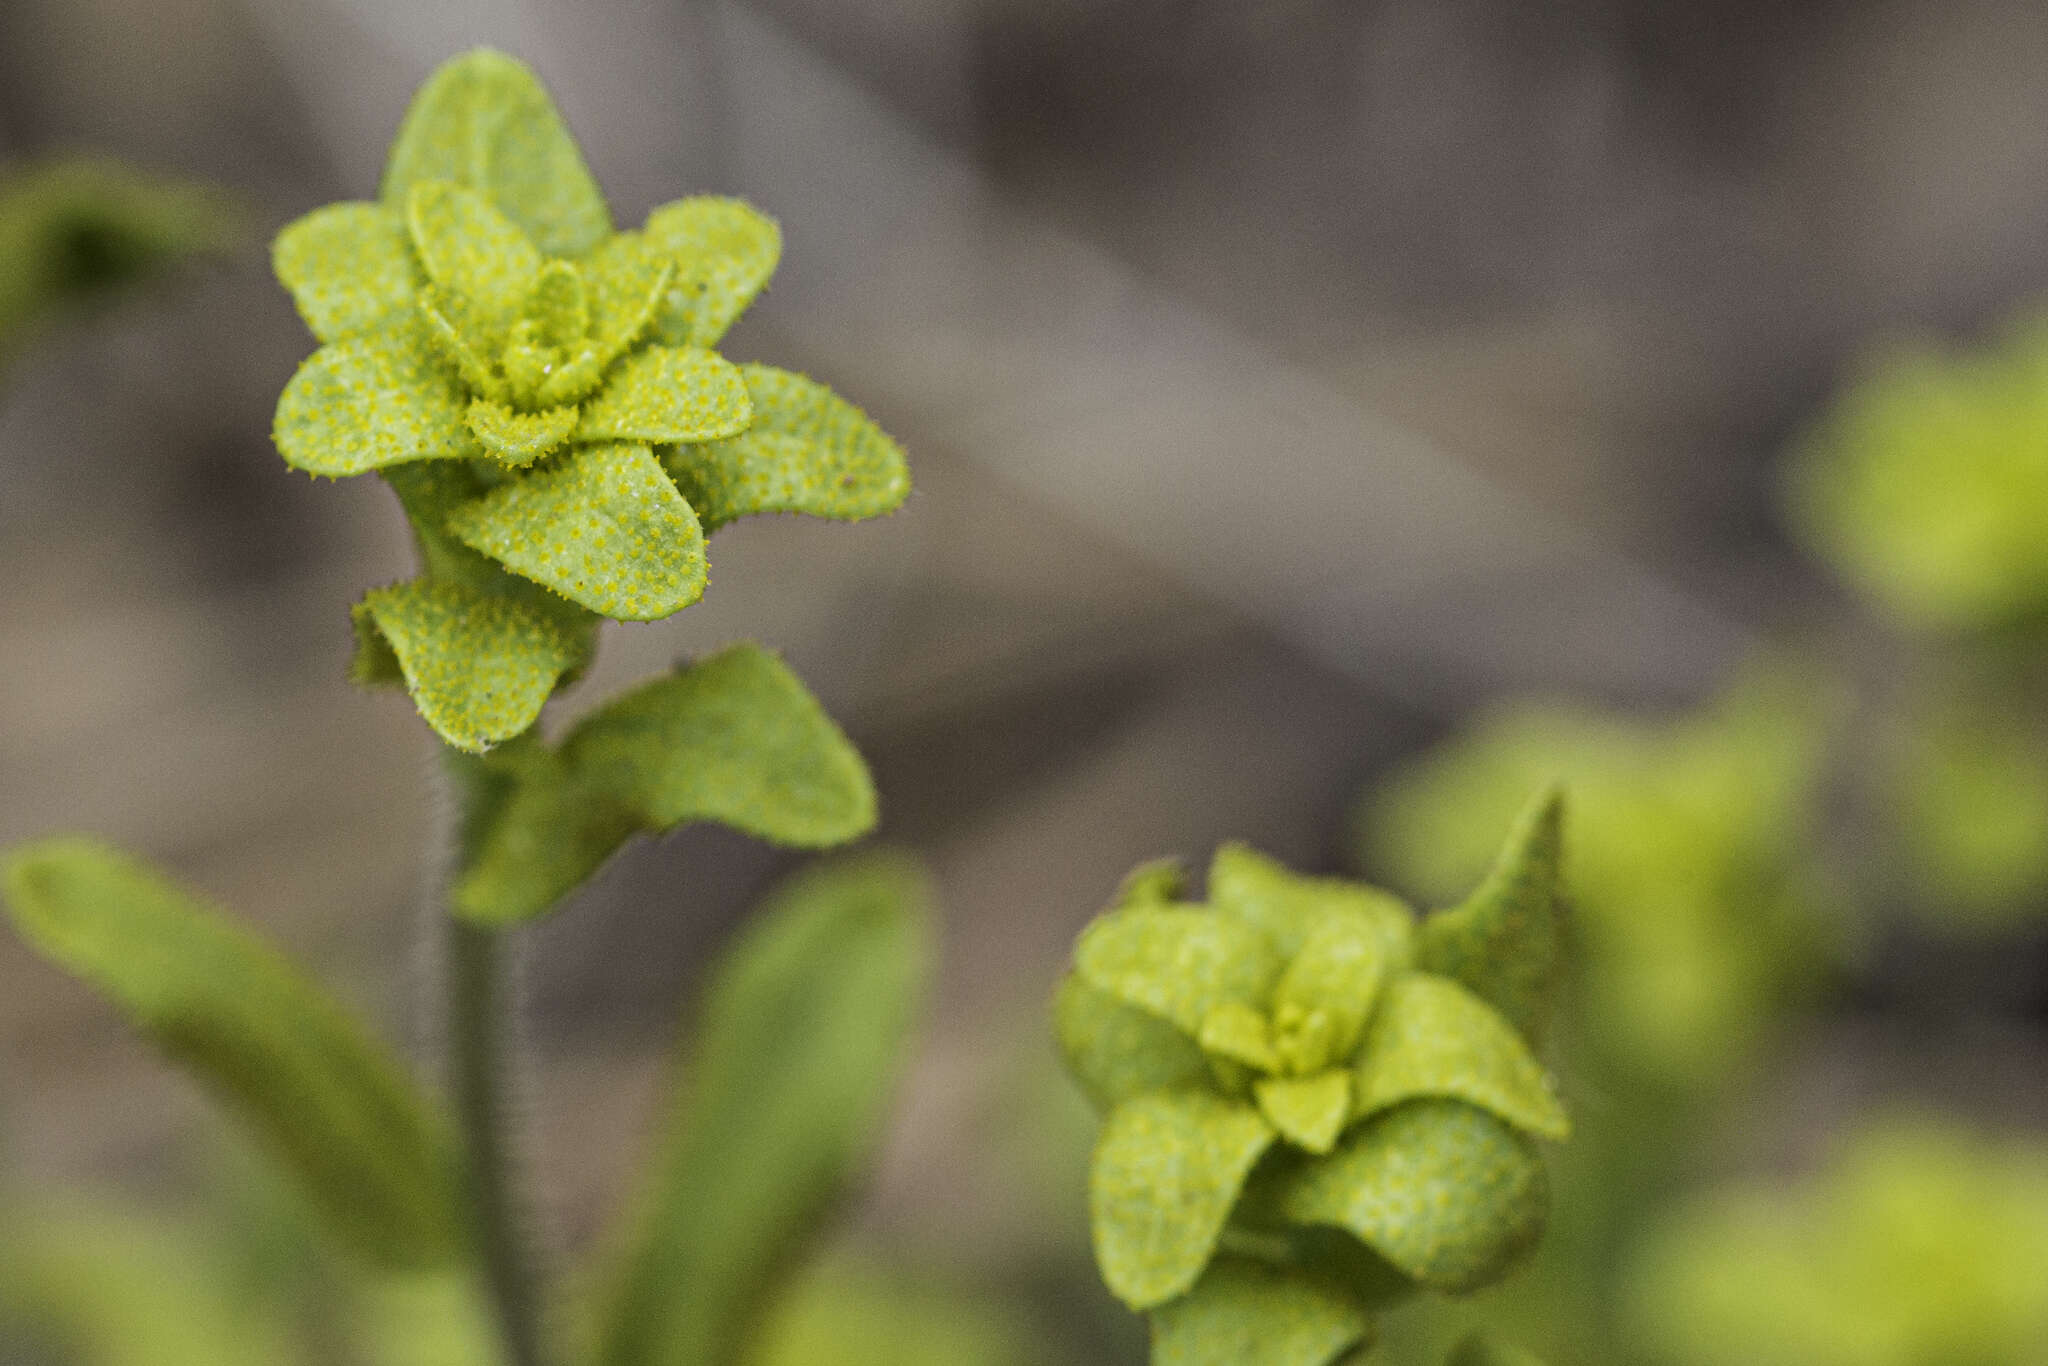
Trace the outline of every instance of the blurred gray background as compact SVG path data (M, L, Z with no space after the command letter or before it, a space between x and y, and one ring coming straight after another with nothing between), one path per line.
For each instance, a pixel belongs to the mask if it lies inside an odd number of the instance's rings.
M367 196L410 90L440 58L484 42L529 59L553 88L623 223L684 192L741 193L784 222L784 270L726 349L814 373L868 408L910 450L918 492L896 518L854 527L773 518L719 535L706 602L664 625L616 628L564 715L686 654L746 635L783 649L869 755L884 794L884 837L932 861L948 913L941 999L867 1216L872 1228L999 1256L1069 1230L993 1169L1016 1160L1007 1099L1070 937L1134 861L1242 836L1306 868L1340 867L1347 805L1362 783L1487 699L1530 690L1657 706L1707 692L1764 629L1846 612L1773 520L1775 463L1848 360L1874 334L1981 326L2048 282L2048 8L2019 2L1424 0L579 0L7 0L0 7L0 160L86 147L231 186L255 220L246 248L45 338L0 390L0 837L88 828L157 858L267 928L415 1043L421 860L432 838L431 739L402 698L345 684L350 601L409 570L401 518L375 481L316 486L285 468L267 442L274 397L311 344L269 275L263 243L278 224L330 199ZM585 1240L634 1152L681 1000L716 941L790 859L702 829L635 848L531 942L534 1147L558 1247ZM87 1182L156 1172L200 1108L95 1002L12 946L0 945L0 1130L34 1179Z

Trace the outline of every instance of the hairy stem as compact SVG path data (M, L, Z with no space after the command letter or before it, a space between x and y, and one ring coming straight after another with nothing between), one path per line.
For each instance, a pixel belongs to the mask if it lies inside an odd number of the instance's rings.
M475 1242L510 1366L542 1366L544 1359L539 1310L539 1279L528 1237L527 1210L518 1191L508 1109L508 1039L511 1023L504 934L447 914L447 1043L451 1087L465 1153ZM490 784L462 758L451 754L449 766L460 813L458 847L466 856L478 819L491 800Z

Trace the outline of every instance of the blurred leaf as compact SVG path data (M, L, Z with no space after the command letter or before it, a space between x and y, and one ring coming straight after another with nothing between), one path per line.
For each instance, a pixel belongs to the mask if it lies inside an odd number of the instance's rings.
M603 1295L598 1360L604 1366L725 1366L735 1359L793 1256L873 1148L932 965L929 894L919 869L899 857L871 855L814 869L785 887L759 912L716 968L681 1064L678 1097L624 1248Z
M1487 1005L1450 980L1419 972L1402 975L1390 983L1356 1063L1358 1113L1363 1116L1423 1095L1465 1100L1532 1134L1562 1140L1571 1128L1550 1079L1506 1021Z
M1146 1092L1206 1085L1209 1075L1208 1061L1195 1041L1159 1017L1116 998L1071 973L1062 979L1054 1004L1055 1028L1061 1051L1072 1072L1096 1107L1105 1111L1124 1100Z
M1541 1361L1529 1353L1495 1341L1483 1335L1476 1334L1466 1338L1452 1354L1446 1366L1542 1366Z
M30 331L63 309L125 287L193 254L222 249L239 233L238 216L221 193L202 185L151 178L108 159L72 158L17 169L0 180L0 362L4 362Z
M1762 1361L1810 1363L1814 1366L1914 1366L1935 1362L1993 1366L2032 1366L2048 1343L2048 1147L2037 1134L1999 1140L1948 1120L1898 1115L1878 1118L1846 1137L1830 1164L1802 1184L1744 1183L1704 1196L1672 1215L1634 1264L1628 1310L1637 1346L1679 1366L1732 1366Z
M1202 907L1140 905L1098 916L1084 931L1075 952L1076 972L1093 987L1167 1020L1191 1036L1198 1036L1209 1013L1227 1002L1261 1009L1265 1005L1283 964L1262 935L1245 924Z
M1385 940L1389 973L1410 965L1414 916L1398 899L1381 890L1342 879L1305 877L1243 844L1227 843L1217 849L1208 872L1208 895L1214 908L1260 929L1283 959L1293 959L1331 912L1372 923Z
M0 1237L0 1350L17 1329L58 1349L70 1366L290 1366L310 1359L292 1337L279 1307L245 1297L216 1251L188 1227L115 1209L71 1203L7 1208L5 1235Z
M1372 1316L1354 1300L1305 1276L1228 1256L1217 1258L1190 1292L1152 1311L1152 1366L1328 1366L1370 1340Z
M1853 586L1907 627L1926 630L1979 629L2048 610L2048 412L2048 322L2027 318L1986 348L1960 353L1925 346L1896 348L1870 358L1795 454L1788 468L1788 510L1795 529Z
M381 189L382 202L402 210L414 185L438 180L479 192L549 255L574 256L592 249L612 231L611 218L599 190L547 92L529 68L503 53L480 49L455 58L436 69L416 95L390 151Z
M657 323L661 338L670 344L713 347L766 286L780 258L782 240L778 224L741 200L700 195L658 207L650 214L645 227L646 239L678 260L680 271Z
M366 1279L349 1293L347 1333L357 1361L364 1366L503 1366L502 1334L483 1301L476 1276L465 1270Z
M1553 789L1539 796L1518 822L1498 862L1478 889L1458 907L1430 915L1422 924L1417 959L1421 968L1456 980L1500 1011L1531 1046L1541 1046L1563 958L1562 830L1564 797Z
M745 1366L1021 1366L1043 1359L1027 1348L1020 1333L1007 1317L980 1300L841 1260L802 1277L770 1310L753 1347L744 1354Z
M455 882L454 901L459 912L478 921L508 923L541 914L592 874L635 830L660 831L698 820L714 821L775 843L810 849L844 843L871 830L877 815L874 787L857 752L782 660L757 646L740 644L616 698L582 719L554 751L531 744L492 762L507 792Z
M1540 1236L1548 1205L1548 1184L1542 1162L1524 1138L1488 1113L1457 1100L1421 1099L1401 1105L1351 1129L1330 1156L1301 1162L1277 1171L1254 1200L1292 1222L1327 1225L1347 1231L1420 1283L1440 1291L1461 1292L1491 1283Z
M896 510L908 495L910 480L904 451L859 409L808 377L762 365L740 366L754 417L743 433L727 439L676 446L664 454L664 464L704 523L707 534L744 516L781 512L855 521Z
M372 683L402 678L422 716L443 740L460 750L476 752L525 732L534 723L558 679L578 662L578 646L550 621L510 599L482 594L444 580L422 579L370 591L353 611L359 643L355 674L358 681Z
M1096 1257L1107 1287L1134 1310L1150 1309L1186 1292L1203 1272L1251 1167L1272 1143L1276 1134L1254 1108L1201 1091L1141 1094L1111 1111L1097 1144L1090 1176L1090 1207Z
M276 953L232 926L210 908L132 860L90 840L52 839L16 850L0 866L0 879L16 929L39 951L107 996L167 1054L190 1070L260 1136L269 1152L294 1173L335 1232L364 1259L390 1267L417 1267L447 1262L461 1250L455 1159L442 1123L423 1103L399 1068L347 1013Z

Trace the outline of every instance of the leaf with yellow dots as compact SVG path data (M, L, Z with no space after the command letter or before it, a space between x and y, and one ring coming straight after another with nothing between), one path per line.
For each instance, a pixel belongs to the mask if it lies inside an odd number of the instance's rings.
M568 440L578 421L578 410L570 405L533 412L519 412L498 401L481 398L472 400L466 412L466 420L472 434L492 457L509 466L524 467L556 451Z
M575 447L558 463L503 483L449 513L448 529L464 544L598 614L618 620L656 620L694 603L704 590L706 567L702 536L694 514L644 445L609 444Z
M911 484L904 452L865 413L807 376L751 363L740 368L752 401L753 421L742 434L727 439L677 447L664 454L664 463L698 513L708 534L741 517L772 512L795 513L851 521L893 512L906 498Z
M1421 1284L1447 1293L1470 1290L1492 1282L1539 1237L1549 1208L1548 1180L1542 1163L1525 1138L1491 1114L1458 1100L1423 1099L1402 1104L1351 1129L1329 1156L1302 1161L1278 1173L1258 1198L1292 1222L1327 1225L1347 1231Z
M1090 1209L1096 1257L1108 1288L1133 1309L1145 1310L1167 1302L1192 1287L1208 1262L1251 1167L1273 1142L1274 1132L1254 1108L1199 1091L1144 1094L1118 1106L1108 1118L1095 1150L1090 1179Z
M766 286L781 256L781 231L775 221L738 199L701 195L662 206L651 212L644 231L650 242L677 260L678 270L656 324L663 339L674 345L714 346Z
M541 254L524 232L480 194L443 180L416 183L407 196L405 210L409 234L427 275L439 289L465 301L485 336L500 334L525 305L543 265Z
M404 1071L355 1019L277 952L239 929L213 908L143 865L93 840L59 838L17 849L0 862L0 882L14 927L33 948L110 999L141 1032L207 1087L293 1176L325 1221L360 1257L385 1268L422 1268L455 1260L463 1248L456 1156L446 1125L409 1083Z
M541 915L594 871L635 831L659 831L710 820L776 843L813 849L843 843L869 831L877 818L872 781L856 750L781 659L755 646L741 644L628 693L582 719L554 751L522 746L503 761L510 790L455 884L457 910L476 920L505 923Z
M1350 1295L1305 1276L1240 1257L1218 1256L1188 1293L1151 1311L1152 1366L1331 1366L1371 1340L1372 1315Z
M1151 1091L1179 1089L1206 1084L1210 1069L1201 1047L1166 1021L1087 984L1079 975L1070 973L1062 979L1053 1004L1056 1034L1065 1061L1092 1101L1105 1110L1128 1098Z
M400 326L325 345L302 364L280 396L273 439L287 463L315 476L346 477L406 462L481 456L483 452L465 422L466 397L455 375L432 351L418 327Z
M1357 1060L1357 1114L1366 1115L1423 1095L1463 1099L1534 1135L1561 1140L1569 1135L1569 1121L1547 1075L1500 1014L1450 980L1423 973L1409 973L1390 983Z
M549 255L574 256L590 250L611 233L612 225L604 200L549 95L527 65L499 52L478 49L438 67L416 95L390 152L380 194L384 203L402 208L413 186L430 181L448 182L480 193Z
M422 717L451 746L474 753L526 731L537 718L557 680L579 660L578 646L548 619L508 599L480 593L448 581L418 580L371 591L353 610L359 644L357 678L370 683L401 675Z
M654 443L707 441L745 431L752 416L751 402L738 368L711 350L647 347L621 361L600 391L585 405L576 436L581 441L618 440Z
M284 228L273 245L273 267L310 330L323 342L334 342L401 323L410 317L416 295L427 282L414 255L403 218L385 205L346 201L317 209Z
M1554 787L1538 796L1520 817L1492 871L1468 899L1455 908L1430 915L1423 923L1418 950L1419 966L1457 980L1500 1011L1525 1039L1540 1045L1562 964L1563 938L1562 846L1564 798Z
M1199 907L1136 906L1097 918L1083 933L1076 950L1075 965L1082 978L1100 990L1172 1022L1190 1036L1198 1036L1210 1012L1229 1001L1262 1010L1282 965L1262 936L1244 924Z

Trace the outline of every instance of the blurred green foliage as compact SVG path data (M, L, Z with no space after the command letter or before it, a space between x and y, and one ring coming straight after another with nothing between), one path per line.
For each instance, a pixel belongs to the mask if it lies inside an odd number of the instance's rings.
M212 187L151 177L105 158L75 157L16 169L0 178L0 366L12 359L41 326L71 309L135 283L184 258L229 246L240 232L240 217L224 195Z
M2036 1366L2048 1352L2048 1142L2037 1135L1999 1138L1923 1114L1875 1118L1847 1136L1826 1168L1799 1182L1758 1181L1713 1191L1670 1215L1634 1269L1631 1301L1633 1334L1652 1360L1671 1366L1747 1366L1762 1361L1809 1366Z

